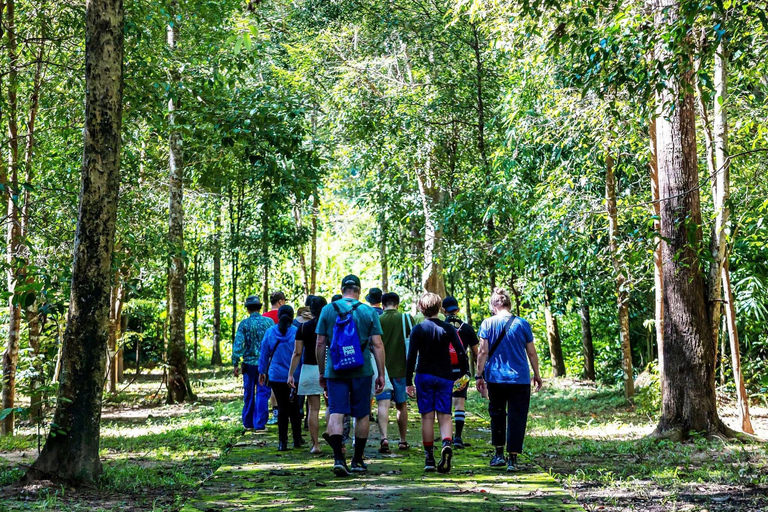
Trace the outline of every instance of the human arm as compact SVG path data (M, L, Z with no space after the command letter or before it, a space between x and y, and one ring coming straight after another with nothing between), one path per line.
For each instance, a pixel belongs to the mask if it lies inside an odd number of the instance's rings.
M245 321L242 321L238 326L232 350L233 374L235 377L239 377L240 361L244 354L245 344Z
M413 386L413 375L415 371L417 358L418 358L419 342L419 329L415 329L411 333L409 350L407 355L406 380L408 386Z
M297 338L296 337L295 341L294 351L292 357L287 381L288 385L294 388L296 387L294 377L294 373L300 362L303 351L304 344L302 339Z
M381 336L377 334L378 335L372 335L370 342L377 368L377 378L375 384L375 394L379 394L383 391L385 383L385 351Z
M531 366L533 370L534 374L533 380L535 385L535 391L538 392L542 388L543 384L540 374L539 365L539 361L537 353L534 342L533 341L526 343L526 352L528 356Z
M320 371L320 382L321 386L325 388L326 385L325 372L326 352L327 348L326 344L327 336L318 333L317 337L316 348L315 347L318 364Z
M478 345L476 379L476 388L485 398L487 388L484 376L484 371L487 360L489 347L487 339L481 337Z

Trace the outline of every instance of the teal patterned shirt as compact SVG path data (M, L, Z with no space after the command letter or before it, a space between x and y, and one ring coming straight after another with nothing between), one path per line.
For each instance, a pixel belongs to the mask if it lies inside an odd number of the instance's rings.
M233 365L238 366L241 359L243 363L254 366L258 365L262 341L266 330L275 325L271 319L254 312L250 316L239 323L233 347L232 354Z

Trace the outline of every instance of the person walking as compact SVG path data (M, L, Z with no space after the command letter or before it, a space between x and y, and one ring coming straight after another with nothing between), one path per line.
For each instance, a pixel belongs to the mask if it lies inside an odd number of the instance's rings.
M472 326L462 320L458 315L460 311L458 302L454 297L448 296L443 301L442 305L446 315L446 322L452 325L456 330L464 348L468 355L472 355L477 361L479 340ZM453 401L455 432L453 442L455 448L462 448L469 445L464 443L462 436L465 423L465 404L469 386L465 386L461 389L453 392ZM451 359L454 380L457 380L463 376L456 353L451 350Z
M267 386L258 383L259 367L259 358L265 333L274 324L271 320L260 315L262 305L258 296L252 295L246 298L245 306L250 316L240 322L238 326L232 351L233 373L237 378L242 370L244 403L242 413L242 425L247 429L263 430L267 422L269 411L269 401L271 394L271 389Z
M380 316L382 336L386 360L385 364L393 389L382 393L376 396L378 409L377 421L381 435L379 452L384 453L389 453L388 424L391 401L394 400L396 406L399 435L398 450L407 450L409 446L407 439L407 427L408 417L406 383L406 345L405 340L409 338L415 321L410 315L403 314L398 311L400 299L397 293L384 293L381 299L384 311Z
M381 337L382 332L378 313L370 307L360 302L361 283L356 275L347 275L341 282L342 299L326 306L322 309L316 330L317 336L317 361L326 361L325 371L320 381L327 389L330 413L328 429L329 437L334 454L333 472L338 476L348 476L353 472L364 472L368 469L363 457L369 431L369 417L371 410L371 393L373 368L370 355L372 351L378 372L375 384L375 394L381 393L384 387L385 369L385 355ZM355 439L351 468L347 466L343 449L343 422L345 414L351 414L355 419Z
M309 305L312 318L299 326L296 335L293 355L288 377L288 385L296 389L298 394L306 397L309 409L308 416L308 427L312 444L310 453L316 455L321 453L319 442L319 420L320 400L324 390L320 384L320 375L318 363L316 356L317 323L322 310L327 304L326 299L320 296L314 296ZM303 357L298 385L293 376Z
M425 316L425 320L413 328L411 335L407 369L408 395L417 397L418 409L422 419L422 437L425 454L425 471L450 472L453 453L451 413L452 409L451 398L454 387L453 372L451 362L450 347L457 353L461 375L467 374L469 370L466 353L455 329L449 324L437 318L441 308L441 298L433 293L424 293L418 301L418 309ZM434 424L436 415L442 440L440 461L435 465L434 448ZM417 374L414 380L414 370Z
M374 287L375 288L370 288L368 293L365 298L366 302L380 315L382 315L384 311L382 307L382 299L383 293L381 289Z
M271 309L263 314L264 316L272 320L276 325L278 322L278 311L280 307L286 304L286 299L285 294L281 291L274 291L270 296ZM278 407L275 395L272 393L270 400L272 407L272 414L267 423L269 425L273 425L277 423L278 419Z
M293 436L293 444L295 448L301 447L302 443L301 432L301 410L299 402L288 383L297 328L292 325L294 318L294 311L291 306L285 305L278 309L278 324L269 328L265 334L258 366L262 369L259 379L260 384L264 385L268 379L278 403L278 451L288 451L288 428L290 423Z
M526 320L511 313L511 300L507 290L497 287L490 297L490 308L494 316L483 321L479 331L480 345L476 378L477 388L482 394L487 390L489 398L489 412L491 420L492 442L496 451L490 463L492 467L506 467L508 471L517 471L517 456L522 452L531 395L531 368L533 372L533 380L537 393L543 385L540 374L538 357L530 324ZM504 456L505 443L507 451L506 460Z

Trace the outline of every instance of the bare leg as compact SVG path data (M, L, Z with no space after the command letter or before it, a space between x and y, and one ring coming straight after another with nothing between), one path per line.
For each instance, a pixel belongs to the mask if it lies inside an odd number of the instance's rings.
M433 411L422 415L421 429L422 431L422 441L425 443L434 443L434 428L435 412Z
M360 438L367 439L369 433L370 421L369 416L365 416L364 418L359 418L355 419L355 434L356 438Z
M452 423L450 414L440 413L438 411L437 416L441 437L443 439L452 438Z
M344 414L339 414L335 413L330 415L328 423L328 433L331 435L342 435L343 429Z
M400 404L396 404L397 410L397 419L400 437L400 442L402 443L406 442L407 438L408 416L408 411L406 402Z
M388 439L388 417L390 404L391 400L379 400L378 403L377 421L381 436L382 439Z
M319 439L319 418L320 396L318 395L307 396L308 407L309 405L308 423L312 445L312 450L316 452L320 452Z

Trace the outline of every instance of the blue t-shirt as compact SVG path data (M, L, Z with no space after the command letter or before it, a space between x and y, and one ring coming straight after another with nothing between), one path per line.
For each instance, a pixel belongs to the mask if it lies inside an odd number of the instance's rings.
M500 341L498 347L487 362L483 372L486 382L497 384L530 384L531 380L526 347L527 343L533 343L533 335L529 322L517 316L510 326L503 340ZM500 334L512 313L504 312L483 321L477 336L488 341L490 351L491 346Z
M359 368L346 371L334 371L329 353L326 358L325 378L356 378L369 377L373 375L373 368L370 355L370 338L374 335L382 335L382 330L378 313L371 306L361 303L353 313L353 319L356 325L362 349L364 365ZM316 334L326 336L326 346L330 345L333 335L333 330L338 314L332 305L336 304L342 312L349 311L353 305L359 302L349 298L345 298L334 303L326 305L322 310L317 325Z

